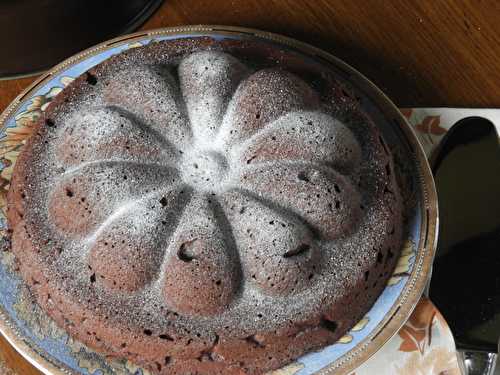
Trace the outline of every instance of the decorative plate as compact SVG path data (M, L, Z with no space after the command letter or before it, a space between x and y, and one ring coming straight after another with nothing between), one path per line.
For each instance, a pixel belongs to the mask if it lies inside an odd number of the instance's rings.
M360 93L364 107L380 127L395 157L406 206L406 239L399 262L386 288L366 316L336 343L317 352L309 353L275 374L327 374L350 371L364 362L395 334L404 323L417 303L427 282L434 252L437 230L437 206L435 189L426 158L413 132L400 112L376 87L359 73L329 54L303 43L273 34L246 29L218 26L195 26L171 29L163 29L133 34L117 38L85 51L63 62L45 74L15 99L0 117L0 236L4 249L0 254L0 330L14 347L33 364L46 374L88 374L99 375L110 374L147 375L146 371L127 361L110 361L69 336L55 325L37 305L17 272L13 256L9 250L8 236L4 214L6 198L13 167L34 122L58 93L75 78L87 70L121 51L162 40L202 36L238 39L259 39L283 48L294 49L330 65L346 83Z

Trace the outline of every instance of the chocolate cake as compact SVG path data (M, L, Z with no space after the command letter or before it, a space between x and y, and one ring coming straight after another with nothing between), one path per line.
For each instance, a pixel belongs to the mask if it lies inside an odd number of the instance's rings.
M115 55L86 73L62 91L44 112L16 164L9 195L8 220L13 233L12 245L21 273L43 309L70 334L108 356L124 357L157 374L259 374L281 367L304 354L335 342L368 311L384 287L395 265L402 243L402 204L391 155L378 130L350 89L339 83L336 73L325 63L267 42L199 37L156 42Z

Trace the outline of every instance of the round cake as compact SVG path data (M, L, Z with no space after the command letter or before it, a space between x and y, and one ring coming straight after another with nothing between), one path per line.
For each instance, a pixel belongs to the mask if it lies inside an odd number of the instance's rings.
M126 358L156 374L261 374L281 367L304 354L335 342L369 310L391 275L400 252L403 232L402 205L391 154L379 131L352 90L340 83L336 72L325 63L265 41L187 37L134 48L113 56L75 80L54 99L36 126L16 163L8 199L8 220L12 235L12 247L21 273L42 308L71 335L108 356Z

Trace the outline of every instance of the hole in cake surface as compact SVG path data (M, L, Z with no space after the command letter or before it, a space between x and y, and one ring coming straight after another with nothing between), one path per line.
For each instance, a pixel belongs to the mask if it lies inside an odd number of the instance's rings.
M245 341L255 347L262 348L265 346L257 335L251 335L247 337L246 336Z
M91 283L95 283L96 281L96 277L95 273L90 276L90 281Z
M158 337L163 340L171 341L175 341L174 340L170 335L166 334L160 334Z
M306 173L307 172L302 171L298 173L297 178L302 181L306 182L310 182L310 180Z
M69 188L66 188L66 195L69 197L73 197L74 195L73 191Z
M51 128L55 127L55 122L51 119L46 119L45 122L46 126L51 127Z
M152 335L152 331L148 329L144 329L143 332L145 335L150 336Z
M256 158L257 158L257 155L253 155L253 156L248 159L247 158L246 164L251 164L252 161Z
M91 85L94 86L97 84L97 77L89 72L87 72L86 75L86 82Z
M161 207L166 207L168 203L167 199L165 198L167 197L162 197L159 202L161 202L159 203L163 206Z
M195 260L195 255L192 250L193 246L193 245L196 241L196 239L182 243L179 249L177 254L179 259L184 262L191 262L194 258Z
M310 250L311 248L311 246L309 244L303 243L301 244L295 248L286 252L287 253L283 254L283 257L287 258L304 254Z
M170 356L166 356L164 359L164 364L166 365L170 364L171 360L171 357Z
M338 327L338 324L334 321L328 319L324 317L323 317L321 321L321 325L325 328L333 333L335 333Z
M394 257L394 253L393 253L391 248L388 248L387 255L387 261L393 258Z

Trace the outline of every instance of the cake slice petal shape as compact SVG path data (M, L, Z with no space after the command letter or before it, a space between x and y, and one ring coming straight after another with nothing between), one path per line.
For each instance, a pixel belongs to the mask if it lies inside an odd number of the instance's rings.
M216 51L203 51L192 54L181 61L178 70L181 91L185 101L193 132L197 141L202 142L214 137L219 127L229 101L241 80L249 73L245 65L231 55Z
M221 202L233 228L233 234L238 246L242 264L247 279L252 284L256 285L262 293L274 295L285 295L300 291L314 283L314 276L319 271L321 253L311 231L296 215L281 211L275 207L270 207L254 196L243 191L234 190L223 195Z
M361 197L359 193L347 177L330 169L322 168L313 164L305 163L270 163L263 165L245 168L242 172L239 180L242 188L246 189L257 198L267 200L270 206L274 206L278 209L289 210L299 216L324 239L329 240L348 235L354 231L361 216Z
M167 167L163 167L156 164L110 161L81 164L77 167L62 174L56 180L48 198L48 215L50 220L60 233L76 238L88 236L100 226L113 212L151 192L158 190L162 186L167 186L179 183L177 170Z
M132 202L110 216L89 240L88 264L93 272L90 282L94 283L103 284L106 288L118 291L136 291L155 280L159 272L164 253L163 244L173 230L179 214L186 203L188 194L179 194L185 187L177 186L170 189L152 194L148 197Z
M157 131L137 120L133 114L117 107L100 107L83 113L77 112L67 119L58 136L61 140L57 146L56 153L57 159L63 166L73 166L85 162L100 160L122 160L164 163L168 162L173 163L178 155L175 148Z
M116 70L112 75L98 80L96 85L102 85L103 95L105 103L109 105L114 105L136 115L139 120L161 133L171 142L181 147L191 141L191 131L184 103L183 103L177 83L168 68L164 66L137 65L133 64Z
M353 133L341 122L324 113L308 111L297 111L288 113L269 124L265 129L257 133L241 146L235 148L234 153L242 152L238 159L244 165L255 164L272 161L288 160L297 161L304 161L324 164L343 171L348 171L359 165L361 158L361 148Z
M313 110L320 107L318 94L306 83L302 79L290 72L274 68L275 69L261 69L241 82L230 103L218 135L219 141L225 145L231 145L246 139L286 113L301 110Z
M201 195L195 195L184 211L176 230L169 243L164 267L163 286L163 296L168 307L182 314L207 316L215 314L226 309L235 297L239 286L240 270L237 251L233 239L227 229L227 225L223 224L227 220L215 199Z

